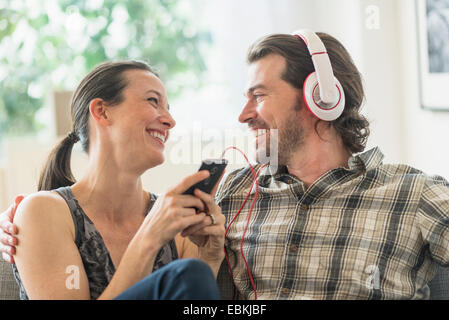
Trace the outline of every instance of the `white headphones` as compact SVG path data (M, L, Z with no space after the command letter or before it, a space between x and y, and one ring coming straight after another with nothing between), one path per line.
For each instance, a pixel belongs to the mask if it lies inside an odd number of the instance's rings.
M336 119L342 114L345 103L345 97L343 88L338 80L334 76L331 64L325 46L319 37L312 31L305 29L294 31L292 34L302 39L305 43L311 56L315 71L309 74L303 84L303 96L307 106L312 113L321 120L332 121Z

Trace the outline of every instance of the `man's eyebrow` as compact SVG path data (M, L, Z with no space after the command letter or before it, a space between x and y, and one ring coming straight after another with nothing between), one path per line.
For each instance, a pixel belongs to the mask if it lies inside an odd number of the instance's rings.
M149 89L151 90L147 90L146 93L154 93L160 98L158 99L162 99L162 94L158 91L154 89ZM167 106L167 110L170 110L170 107L168 103Z
M253 93L255 90L260 89L266 89L268 88L264 85L262 84L258 84L254 86L247 89L245 96L246 95Z

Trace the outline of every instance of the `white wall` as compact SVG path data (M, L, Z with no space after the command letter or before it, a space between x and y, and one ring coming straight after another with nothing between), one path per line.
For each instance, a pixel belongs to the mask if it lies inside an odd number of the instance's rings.
M401 94L400 98L403 104L403 109L404 137L403 141L404 145L404 159L408 163L431 174L439 174L449 180L449 112L440 112L425 110L420 107L417 38L416 36L417 32L416 15L414 1L402 0L399 2L400 20L398 21L400 25L401 36L398 40L401 49L400 54L399 74L401 75ZM449 82L446 87L449 89Z
M400 37L397 20L401 14L397 6L399 1L375 1L361 0L360 14L363 18L359 28L361 32L360 38L362 50L362 63L359 67L364 80L366 99L365 112L371 123L370 127L371 133L367 147L379 146L385 155L385 162L404 162L404 154L403 139L404 135L402 113L403 105L400 100L400 76L398 66L400 58L400 49L398 41ZM379 18L379 27L370 28L370 15L365 11L371 6L378 8Z

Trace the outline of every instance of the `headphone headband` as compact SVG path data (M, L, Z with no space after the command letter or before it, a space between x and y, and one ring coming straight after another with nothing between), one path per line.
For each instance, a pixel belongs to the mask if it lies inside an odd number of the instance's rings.
M325 105L334 105L338 100L339 96L335 81L335 79L329 57L322 41L313 31L306 29L299 29L292 34L302 39L305 43L311 56L315 71L317 75L321 102Z
M311 112L319 119L327 121L332 121L338 118L343 111L345 103L344 91L339 81L335 78L330 60L326 49L322 41L313 31L306 29L300 29L291 34L303 40L311 56L315 71L308 75L303 84L303 94L305 103Z

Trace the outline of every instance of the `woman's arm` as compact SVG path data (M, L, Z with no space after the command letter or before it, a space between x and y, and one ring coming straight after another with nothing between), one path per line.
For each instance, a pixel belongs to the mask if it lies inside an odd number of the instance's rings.
M68 208L64 200L58 195L51 192L40 192L24 199L18 208L14 219L14 223L20 231L20 241L16 248L15 261L23 284L30 299L90 299L90 291L87 277L78 248L75 243L75 227ZM119 267L107 287L99 298L104 299L112 299L136 282L141 279L152 270L152 262L157 253L147 249L146 255L149 259L147 264L142 263L143 259L136 261L138 257L125 254Z
M143 236L143 234L138 232L131 241L120 262L120 263L109 284L98 299L101 300L108 300L114 298L136 283L144 278L152 272L156 256L161 247L154 242L149 240Z
M68 208L63 199L51 192L39 192L28 197L20 203L14 218L14 222L20 231L15 260L22 282L30 299L90 299L89 285L79 252L76 246L74 224Z
M90 299L90 291L87 277L78 248L75 243L75 227L68 208L64 200L58 195L51 192L40 192L26 198L20 205L17 210L14 221L20 231L19 238L19 244L16 249L15 261L23 284L30 299L71 299ZM130 250L126 251L119 266L110 282L99 299L112 299L151 272L158 248L151 249L151 242L145 241L136 234L130 245Z
M90 293L88 279L77 247L75 243L75 227L68 208L64 200L57 194L45 191L34 194L26 198L19 206L15 215L14 222L19 230L19 244L16 249L15 261L23 284L30 299L90 299ZM188 217L174 217L181 211L178 205L173 205L170 196L161 197L157 209L148 217L129 244L113 277L98 299L112 299L152 272L155 258L161 246L166 240L155 234L154 230L161 230L161 234L168 239L173 238L173 232L179 233L183 229L193 223L199 223L205 216L192 214Z

